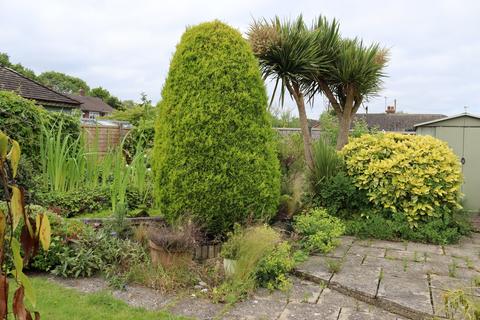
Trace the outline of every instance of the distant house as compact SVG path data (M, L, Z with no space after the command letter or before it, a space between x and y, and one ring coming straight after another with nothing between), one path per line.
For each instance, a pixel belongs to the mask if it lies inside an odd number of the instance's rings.
M24 98L34 100L39 105L50 111L70 112L75 109L79 108L80 102L66 95L51 89L33 80L26 77L7 67L0 65L0 90L12 91Z
M69 97L78 101L82 104L79 107L82 112L82 118L85 119L97 119L95 118L106 116L112 113L115 109L106 103L101 99L97 97L86 96L82 90L79 95L68 94Z
M366 122L369 128L376 128L381 131L405 133L415 133L415 125L419 123L428 122L444 118L447 116L440 114L418 114L396 113L370 113L368 114L356 114L352 126L353 126L355 121L362 120Z

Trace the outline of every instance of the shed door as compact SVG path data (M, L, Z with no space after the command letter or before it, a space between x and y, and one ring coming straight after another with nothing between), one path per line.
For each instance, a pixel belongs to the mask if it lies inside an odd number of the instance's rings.
M464 204L466 209L478 211L480 210L480 174L479 170L480 160L480 127L466 127L465 131L464 150L465 164L463 167L464 181L463 192L465 195L465 202Z

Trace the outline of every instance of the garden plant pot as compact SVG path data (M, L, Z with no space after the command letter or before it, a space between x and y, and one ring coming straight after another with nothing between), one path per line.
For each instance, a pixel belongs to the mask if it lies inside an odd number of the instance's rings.
M153 241L149 240L150 253L153 265L160 265L165 268L169 268L187 265L192 259L192 253L183 251L169 251L162 247L157 245Z
M238 261L236 260L224 258L223 263L225 275L228 277L232 276L235 273Z

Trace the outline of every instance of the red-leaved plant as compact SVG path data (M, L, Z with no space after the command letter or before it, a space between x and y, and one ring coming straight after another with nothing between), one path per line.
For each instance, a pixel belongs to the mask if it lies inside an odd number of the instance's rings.
M6 203L6 211L0 209L0 265L1 269L0 276L0 319L6 320L9 314L8 297L8 276L11 275L15 280L18 287L14 293L12 309L15 320L35 320L40 319L40 315L37 311L32 312L27 309L24 302L25 297L35 309L36 296L29 278L23 272L23 267L38 251L40 244L44 250L48 250L50 243L50 224L46 214L38 214L34 219L30 217L25 208L24 189L18 185L16 181L17 171L21 153L19 143L0 131L0 185L3 190L3 196ZM15 237L15 231L22 221L20 240ZM13 261L13 269L9 269L6 258L10 256ZM24 257L20 255L23 248Z

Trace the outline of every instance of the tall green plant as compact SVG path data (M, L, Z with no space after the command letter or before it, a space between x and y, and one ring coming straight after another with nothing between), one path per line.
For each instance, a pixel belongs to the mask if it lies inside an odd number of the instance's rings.
M236 223L244 223L249 220L269 220L275 213L279 202L280 177L279 166L275 152L274 133L268 120L266 90L259 71L257 62L248 44L236 30L218 21L214 21L189 28L182 37L172 61L162 94L156 126L154 157L156 199L161 210L171 222L189 214L209 233L216 236L224 235Z
M343 160L333 147L328 144L322 139L318 139L315 143L313 148L314 152L314 164L312 169L310 172L310 179L311 185L314 191L323 183L327 183L328 179L336 175L341 169L343 165Z

